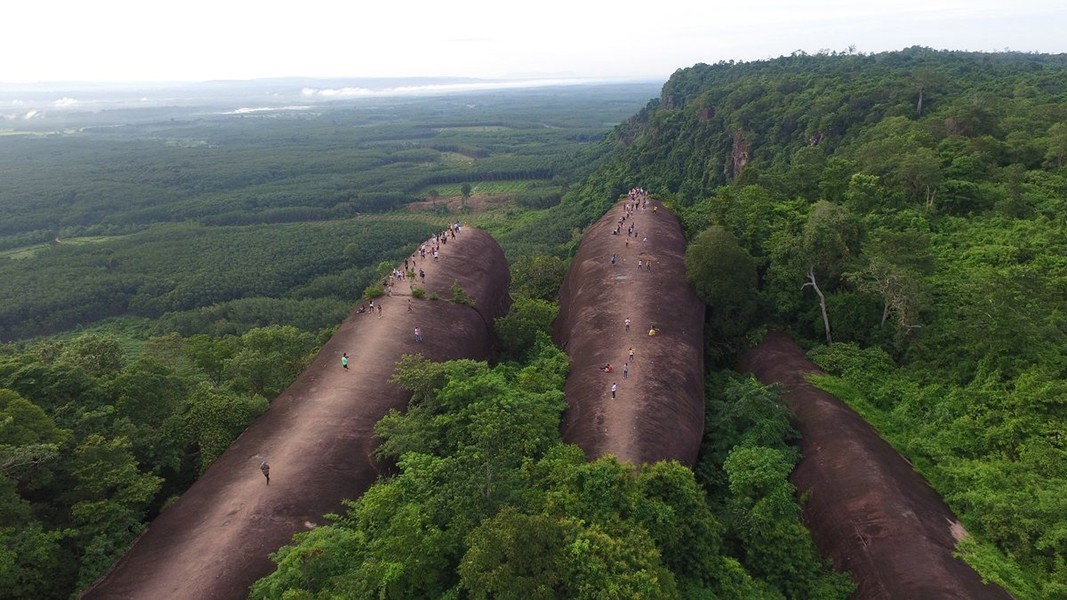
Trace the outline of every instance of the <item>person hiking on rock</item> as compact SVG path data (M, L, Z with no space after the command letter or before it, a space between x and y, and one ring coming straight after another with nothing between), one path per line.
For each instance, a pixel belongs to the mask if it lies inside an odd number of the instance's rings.
M269 485L270 477L270 467L267 461L265 460L260 464L260 469L266 479L266 484Z
M346 371L348 368L348 358L347 353L343 353L341 360L341 364Z

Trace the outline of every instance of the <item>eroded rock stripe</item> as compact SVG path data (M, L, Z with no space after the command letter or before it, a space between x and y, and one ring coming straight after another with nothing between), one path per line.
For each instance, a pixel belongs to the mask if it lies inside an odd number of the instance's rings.
M585 235L561 288L560 312L553 329L553 337L568 353L572 362L565 389L568 406L562 428L563 440L579 445L591 459L606 455L634 464L674 459L692 467L696 459L704 426L703 343L704 307L686 281L684 259L686 240L677 218L656 201L632 197L613 206Z
M289 542L294 533L322 523L324 513L343 511L341 499L358 497L377 479L379 467L373 459L373 424L391 409L407 406L409 394L388 381L401 354L419 352L434 360L487 357L490 341L487 323L508 309L509 268L500 246L483 231L466 228L440 245L438 259L410 258L426 275L415 284L442 297L442 301L411 298L409 280L394 281L392 295L375 300L383 310L351 314L298 379L255 421L185 494L158 516L113 569L83 596L88 599L116 598L181 600L244 599L251 584L274 568L267 555ZM474 307L446 302L456 281L474 301ZM259 466L269 461L270 477L268 486ZM415 342L414 328L419 326L421 341ZM347 352L347 369L340 361Z
M743 358L741 368L754 374L764 384L779 383L786 388L786 397L801 435L801 459L790 479L805 498L804 518L822 555L830 557L838 569L850 572L858 587L854 597L862 599L1010 599L1010 595L997 586L983 584L975 570L952 554L962 529L955 516L928 482L862 418L834 396L809 384L805 375L820 372L805 356L801 347L783 333L770 332L762 343Z

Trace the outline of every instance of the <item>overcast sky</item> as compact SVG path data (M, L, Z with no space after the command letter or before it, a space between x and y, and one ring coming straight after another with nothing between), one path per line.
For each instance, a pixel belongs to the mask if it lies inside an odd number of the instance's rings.
M874 52L918 45L941 49L1067 53L1067 0L732 0L614 0L544 0L517 2L503 0L20 0L0 7L4 33L0 36L0 82L71 81L193 81L293 76L322 77L456 76L486 78L568 77L666 80L674 70L701 62L774 58L798 50L814 53L824 50Z

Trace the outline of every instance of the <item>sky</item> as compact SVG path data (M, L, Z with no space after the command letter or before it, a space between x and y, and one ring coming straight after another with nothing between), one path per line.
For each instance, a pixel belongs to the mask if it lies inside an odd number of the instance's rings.
M0 83L65 81L104 82L198 81L276 77L417 77L649 79L665 81L675 70L701 62L766 60L798 51L880 52L918 45L938 49L1067 53L1067 0L751 0L641 0L544 0L517 2L502 0L17 0L0 8L4 29L0 39Z

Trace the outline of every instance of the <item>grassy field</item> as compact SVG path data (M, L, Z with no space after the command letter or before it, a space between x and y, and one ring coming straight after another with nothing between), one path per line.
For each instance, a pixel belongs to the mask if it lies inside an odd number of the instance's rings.
M34 245L4 250L0 250L0 259L7 258L15 260L20 260L32 258L38 253L43 250L53 246L55 244L34 244ZM73 246L99 243L112 241L125 236L85 236L83 237L63 238L60 243L64 245L69 245Z
M441 127L435 128L435 131L463 132L480 133L495 131L508 131L514 128L501 125L482 125L480 126L463 126Z
M452 165L475 165L476 159L461 153L455 152L442 152L439 157L441 164Z
M471 184L471 193L488 195L499 194L512 194L527 190L532 185L539 183L547 183L543 181L514 180L512 181L498 181L480 182ZM436 191L442 196L461 196L463 184L444 184L431 186L419 191L420 194L428 195L431 189Z

